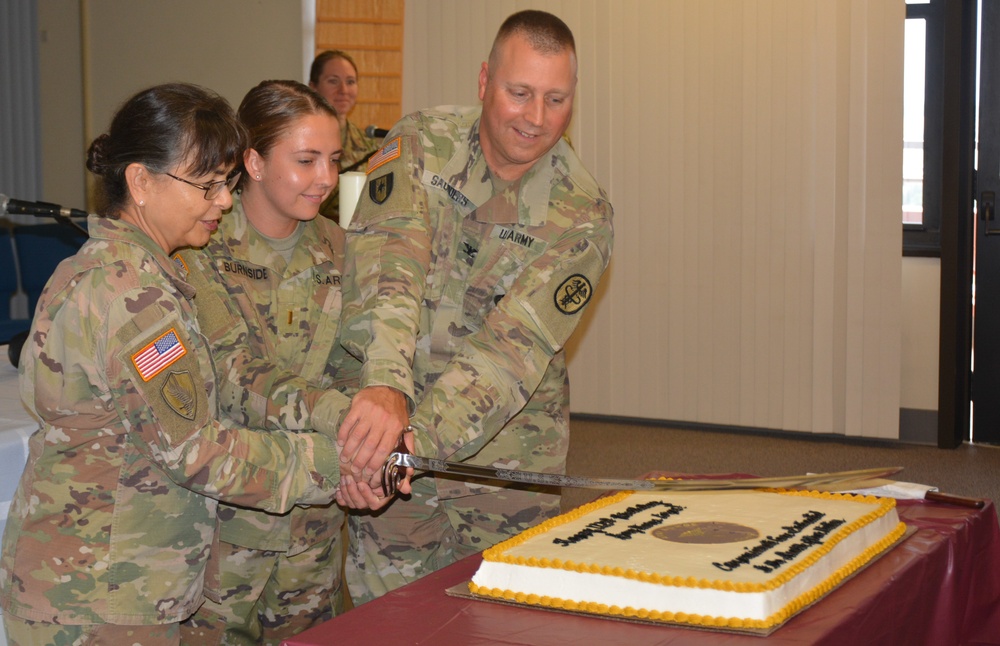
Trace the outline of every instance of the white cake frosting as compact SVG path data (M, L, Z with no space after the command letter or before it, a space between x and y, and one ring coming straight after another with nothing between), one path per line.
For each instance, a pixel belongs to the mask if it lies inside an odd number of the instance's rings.
M894 500L841 494L771 490L696 492L628 492L607 497L546 522L485 551L484 561L469 585L474 594L563 609L696 625L748 629L772 629L823 595L898 540L905 530L896 513Z

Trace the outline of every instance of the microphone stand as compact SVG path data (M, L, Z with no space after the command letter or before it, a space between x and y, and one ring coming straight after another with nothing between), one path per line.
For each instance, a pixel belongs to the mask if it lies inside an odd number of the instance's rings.
M63 207L57 204L42 202L25 203L19 200L11 200L5 195L0 194L0 214L17 215L28 215L34 217L51 217L61 224L71 227L89 237L89 232L71 219L71 215L85 218L88 214L82 210Z
M47 216L41 216L37 215L34 217L52 217L57 222L74 229L88 237L89 237L89 233L87 229L71 219L71 217L61 214L54 214Z

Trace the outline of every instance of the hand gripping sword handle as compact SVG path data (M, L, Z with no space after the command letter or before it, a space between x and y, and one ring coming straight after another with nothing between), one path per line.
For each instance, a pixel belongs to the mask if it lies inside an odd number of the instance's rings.
M403 440L403 435L401 435L397 445L393 452L389 454L382 468L381 481L384 497L392 497L397 491L399 485L405 477L405 457L409 452ZM412 432L412 427L407 426L402 433Z

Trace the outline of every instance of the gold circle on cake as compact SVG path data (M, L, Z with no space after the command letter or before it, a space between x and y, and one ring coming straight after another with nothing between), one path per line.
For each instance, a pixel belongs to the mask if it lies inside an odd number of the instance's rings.
M734 523L711 521L691 522L663 526L653 530L652 535L659 539L677 543L700 544L719 544L745 541L759 537L760 533L754 528Z

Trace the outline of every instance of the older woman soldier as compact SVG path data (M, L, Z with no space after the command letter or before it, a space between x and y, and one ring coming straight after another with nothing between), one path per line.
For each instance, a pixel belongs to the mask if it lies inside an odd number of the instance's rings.
M358 70L353 58L342 50L326 50L315 57L310 69L309 87L315 90L334 107L338 116L342 151L339 163L342 173L354 170L365 170L363 163L380 147L380 139L371 138L357 126L348 120L348 116L355 106L358 92ZM339 222L339 192L336 187L320 207L320 213L326 217Z
M87 167L102 178L107 205L104 217L90 216L90 241L57 268L40 299L20 365L22 400L42 423L31 438L29 459L12 503L0 563L0 598L8 641L17 644L178 644L181 621L190 616L213 591L206 569L215 536L218 500L280 513L298 504L325 504L339 493L339 454L330 436L316 433L262 433L219 420L215 370L193 306L194 291L170 253L179 247L205 245L232 200L229 192L239 178L233 167L244 147L244 132L226 100L194 85L174 84L150 88L129 99L116 114L108 132L92 142ZM346 486L338 495L353 502L379 504L369 490Z
M223 411L233 420L253 428L335 431L356 390L361 364L341 347L339 325L345 234L335 223L317 217L319 206L337 184L341 139L336 113L316 92L296 81L264 81L246 94L237 115L249 134L249 144L243 155L243 174L229 214L203 250L184 250L178 255L188 268L197 292L198 317L219 368L219 385ZM345 516L335 505L294 508L290 514L278 515L234 507L219 509L221 548L213 557L221 571L221 602L208 601L182 629L183 641L190 644L276 643L343 611L340 535Z

